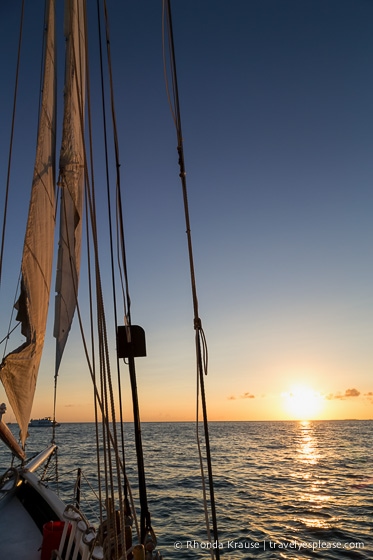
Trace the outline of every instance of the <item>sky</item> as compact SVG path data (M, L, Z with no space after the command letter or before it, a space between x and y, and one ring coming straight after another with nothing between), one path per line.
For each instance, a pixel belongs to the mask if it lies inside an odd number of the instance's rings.
M372 334L373 298L372 223L373 183L373 39L372 34L373 2L363 0L173 0L172 5L175 44L199 309L209 349L209 371L205 380L209 420L373 419ZM177 164L176 135L167 101L163 71L161 25L161 0L108 1L123 192L127 251L133 322L146 330L148 356L137 360L138 391L143 421L187 421L195 419L196 397L193 315L182 197ZM43 1L27 3L17 110L7 232L13 242L6 246L0 300L0 339L6 336L19 266L35 150L39 80ZM0 206L3 215L20 6L20 1L0 4L0 61L3 79L0 94ZM74 324L58 380L57 419L64 422L93 420L90 380L80 350L80 333ZM54 343L46 343L32 416L36 417L52 414ZM132 417L126 369L123 368L125 419ZM79 296L86 302L87 280L83 271ZM59 38L59 74L63 74L63 38ZM6 351L24 341L20 333L16 332ZM98 108L97 87L92 87L93 106ZM49 320L47 338L52 338L53 319ZM95 79L98 63L91 64L91 75ZM61 1L57 0L59 20L63 18ZM93 51L95 20L91 17ZM5 391L0 387L0 400L6 402ZM105 257L107 238L104 234L102 251Z

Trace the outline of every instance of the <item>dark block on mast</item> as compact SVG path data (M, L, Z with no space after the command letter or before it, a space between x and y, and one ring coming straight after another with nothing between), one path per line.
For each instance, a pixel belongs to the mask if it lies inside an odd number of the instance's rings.
M146 356L146 349L145 332L142 327L135 325L131 325L130 327L126 326L117 326L117 353L119 358L129 358L142 357Z

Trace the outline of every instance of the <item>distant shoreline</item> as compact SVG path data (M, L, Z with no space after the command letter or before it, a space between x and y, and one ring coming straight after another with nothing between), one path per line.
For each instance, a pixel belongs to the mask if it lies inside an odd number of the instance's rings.
M347 419L322 419L300 420L291 419L281 420L209 420L209 424L226 423L289 423L310 422L314 423L333 422L372 422L373 418L367 419L345 418ZM195 424L196 420L154 420L150 421L141 421L141 424L190 424ZM68 424L94 424L94 421L65 421L61 420L61 425ZM123 424L133 424L132 420L125 420ZM199 419L199 423L203 424L203 421ZM120 420L115 423L119 424Z

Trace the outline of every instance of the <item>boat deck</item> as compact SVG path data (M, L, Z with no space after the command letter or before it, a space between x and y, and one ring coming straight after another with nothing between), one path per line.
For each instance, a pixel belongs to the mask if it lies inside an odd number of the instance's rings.
M42 535L40 531L20 502L15 496L7 503L6 510L6 516L2 516L1 520L0 529L1 557L10 560L40 560L42 541Z

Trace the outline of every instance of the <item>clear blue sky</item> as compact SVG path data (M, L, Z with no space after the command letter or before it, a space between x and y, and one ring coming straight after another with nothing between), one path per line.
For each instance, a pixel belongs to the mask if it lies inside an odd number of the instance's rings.
M372 249L373 155L373 3L365 0L179 0L172 3L183 131L200 311L209 346L210 371L206 381L210 415L214 419L266 419L291 417L290 399L302 385L320 401L319 418L373 418L372 346L373 278ZM161 0L110 2L111 42L120 144L133 321L142 325L147 333L148 358L139 361L138 373L144 420L192 419L194 414L194 384L193 329L185 230L177 163L176 139L165 93L161 38ZM38 96L40 42L34 38L43 6L42 1L28 5L22 65L26 74L19 86L28 90L20 97L13 183L19 190L11 201L13 216L8 228L22 239L11 253L20 253L23 233L22 211L16 208L22 191L31 183L36 117L29 109ZM15 21L20 2L0 7L0 64L7 79L0 92L1 185L5 185L7 139L9 135L16 41ZM74 335L62 370L59 416L69 419L88 418L90 401L75 374L81 369ZM42 363L39 388L44 397L51 390L52 357ZM35 415L49 414L42 399L35 404ZM76 383L80 397L65 393L69 381ZM1 334L6 332L8 316L1 307ZM1 304L11 297L1 294ZM98 67L91 65L93 78Z

